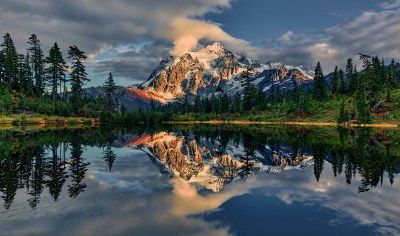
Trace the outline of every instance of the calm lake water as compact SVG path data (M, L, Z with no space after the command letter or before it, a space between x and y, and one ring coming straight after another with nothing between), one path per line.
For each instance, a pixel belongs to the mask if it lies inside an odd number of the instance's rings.
M19 131L0 131L0 235L305 235L400 235L400 132L396 130L375 130L371 129L341 130L334 128L310 128L267 126L183 126L179 127L165 127L149 130L134 127L129 129L85 128L31 132Z

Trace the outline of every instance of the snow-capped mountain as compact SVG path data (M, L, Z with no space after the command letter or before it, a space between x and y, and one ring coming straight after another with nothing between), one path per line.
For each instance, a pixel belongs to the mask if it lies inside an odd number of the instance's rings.
M282 146L278 149L267 145L261 150L256 150L254 154L247 154L243 145L234 145L231 141L223 148L219 141L212 141L204 137L197 138L193 135L182 136L176 133L165 132L161 132L156 134L150 135L145 134L124 145L130 146L145 152L155 165L159 168L160 172L172 178L181 178L188 182L216 192L220 191L224 186L232 181L260 172L264 172L272 174L294 169L301 169L314 164L314 157L310 154L294 154L290 148Z
M242 55L236 55L223 47L219 42L213 44L197 50L190 51L180 57L169 57L161 61L158 67L152 72L147 81L132 88L134 93L139 92L161 102L168 102L175 99L184 97L185 95L192 96L198 95L205 96L215 93L218 87L232 97L236 92L241 93L244 88L244 81L243 72L249 70L251 74L250 77L257 88L262 90L267 93L272 92L274 89L287 90L294 88L294 80L297 83L308 83L314 79L314 73L303 66L290 66L275 62L262 63L256 60L250 59Z

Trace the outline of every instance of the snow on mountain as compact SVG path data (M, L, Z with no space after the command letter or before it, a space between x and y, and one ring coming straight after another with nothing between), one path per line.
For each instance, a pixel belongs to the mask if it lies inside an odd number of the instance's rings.
M169 57L161 61L158 67L152 72L147 81L133 87L141 90L150 97L163 103L184 97L185 95L192 96L198 95L207 96L215 92L218 87L222 88L228 95L232 96L237 92L241 93L243 90L244 79L242 75L244 71L248 70L252 73L251 77L253 82L257 88L269 93L278 88L282 90L291 90L294 86L293 82L300 83L308 83L314 79L314 73L303 66L295 66L285 65L279 62L272 62L262 63L256 60L250 59L242 55L236 55L223 47L220 43L216 42L198 50L190 51L181 57Z
M183 136L175 133L161 132L156 134L150 135L145 134L126 144L144 152L160 170L160 172L172 178L181 178L188 182L216 192L220 191L225 185L233 181L258 172L264 172L272 174L295 169L303 169L313 164L314 160L313 156L304 154L294 154L289 147L281 146L279 150L266 146L264 151L258 149L253 156L246 155L243 144L236 146L230 141L223 150L219 141L212 141L203 137L196 139L193 135Z

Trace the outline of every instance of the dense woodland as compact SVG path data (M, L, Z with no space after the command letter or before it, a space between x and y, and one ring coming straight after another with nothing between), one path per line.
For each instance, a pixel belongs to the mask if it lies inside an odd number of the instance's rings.
M4 35L4 41L1 45L0 56L0 114L7 115L25 113L29 114L36 113L52 116L58 116L69 117L67 116L97 117L102 109L107 109L109 104L105 99L93 100L85 99L82 93L85 83L89 81L84 63L87 58L86 54L75 45L69 46L67 53L68 65L57 42L56 41L47 54L42 50L42 44L37 36L33 33L27 40L27 49L25 55L18 52L10 35L8 33Z
M396 109L391 112L382 105L393 100L392 93L398 86L397 64L393 59L388 66L377 56L373 57L360 54L359 59L362 63L362 69L358 71L353 60L349 58L345 69L336 68L332 74L325 76L318 61L315 71L315 78L313 90L307 89L303 84L293 80L294 90L283 94L278 86L274 87L272 95L268 95L262 91L258 91L252 82L253 76L248 71L242 74L245 80L244 87L244 93L230 97L219 87L211 97L197 96L193 99L186 97L179 102L158 106L152 100L150 109L131 112L127 112L123 105L113 100L113 94L116 88L111 72L104 84L105 97L100 96L97 100L83 96L85 83L89 81L84 63L87 58L84 52L74 45L68 47L67 63L58 44L54 44L45 56L39 38L33 33L27 41L27 49L25 54L18 53L11 37L7 32L1 45L0 56L0 113L7 116L13 114L41 114L66 117L70 116L100 118L103 123L138 123L142 122L150 124L173 120L194 120L231 119L276 120L290 118L297 118L306 119L325 110L333 110L338 111L334 115L338 122L352 121L362 123L372 123L374 116L382 114L398 120L400 115Z

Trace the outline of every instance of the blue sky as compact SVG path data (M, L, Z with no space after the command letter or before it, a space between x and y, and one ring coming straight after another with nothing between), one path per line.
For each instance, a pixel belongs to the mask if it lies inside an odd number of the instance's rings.
M101 85L111 70L119 85L129 85L145 81L152 71L162 59L170 55L179 56L189 50L218 40L228 49L236 53L242 53L251 58L266 61L272 60L294 65L303 65L313 68L319 60L327 74L331 72L335 65L343 66L349 56L356 60L358 53L378 55L387 59L395 58L400 61L400 0L304 0L300 1L288 0L144 0L66 0L62 1L42 0L33 1L19 0L2 0L0 7L0 34L10 33L20 53L26 53L26 41L31 33L37 34L46 52L56 41L65 52L69 45L76 45L88 54L89 58L86 64L92 81L87 85Z
M235 37L246 39L256 46L261 46L266 39L271 38L277 38L288 31L295 31L296 33L317 34L323 31L327 28L350 21L365 11L377 9L382 1L374 0L337 0L333 1L321 0L303 0L299 1L293 0L262 0L240 1L232 1L232 8L218 14L210 13L205 15L204 19L220 23L223 29Z

